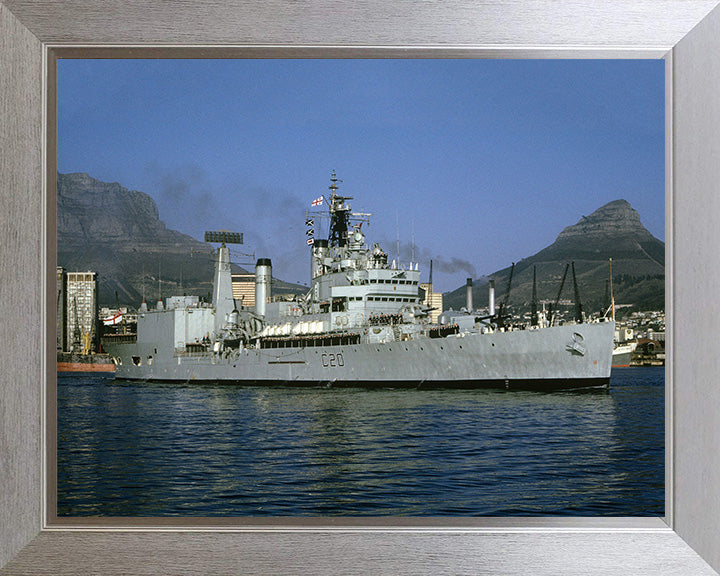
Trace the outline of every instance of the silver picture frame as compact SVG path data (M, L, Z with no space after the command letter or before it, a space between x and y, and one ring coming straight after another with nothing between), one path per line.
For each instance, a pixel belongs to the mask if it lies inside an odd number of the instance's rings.
M497 0L492 2L340 2L161 2L73 0L39 4L30 0L0 0L0 136L3 146L0 173L2 256L0 267L2 282L0 339L2 346L0 452L0 574L328 573L455 573L533 574L715 574L720 566L720 387L715 386L719 369L712 346L720 317L716 291L720 274L712 247L719 245L720 229L712 219L720 210L717 183L720 179L720 11L715 0L630 1L610 3ZM666 255L668 319L666 517L645 519L475 519L411 521L396 519L361 521L319 519L308 523L218 521L215 525L163 524L154 519L137 519L109 526L100 519L62 525L53 521L51 490L55 473L47 457L53 432L51 379L54 373L52 332L53 252L55 162L47 126L54 126L54 60L58 54L112 57L125 51L169 57L207 57L221 50L257 57L482 57L665 58L667 74Z

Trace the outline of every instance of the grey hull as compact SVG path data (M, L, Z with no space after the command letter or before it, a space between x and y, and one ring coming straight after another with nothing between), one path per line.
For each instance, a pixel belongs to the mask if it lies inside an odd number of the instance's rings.
M486 334L473 333L442 338L430 338L374 344L366 343L332 346L261 349L246 348L219 355L208 353L176 353L171 349L162 349L160 343L119 343L107 349L117 362L116 377L133 380L176 382L209 381L256 385L337 386L447 388L487 387L550 390L608 386L609 381L614 323L595 323Z
M614 354L612 360L612 367L626 367L630 366L632 358L633 353L629 351L630 352L625 352L618 354Z

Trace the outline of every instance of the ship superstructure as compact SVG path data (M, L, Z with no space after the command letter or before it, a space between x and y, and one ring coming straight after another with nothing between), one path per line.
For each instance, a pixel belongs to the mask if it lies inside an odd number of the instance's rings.
M327 205L327 214L306 213L306 224L325 216L329 221L327 238L309 237L311 286L303 297L272 298L272 262L260 257L255 268L255 306L251 309L239 307L232 296L228 243L238 236L212 236L218 242L212 303L203 303L196 297L172 297L156 310L139 309L137 335L119 335L103 342L116 364L117 378L170 381L222 381L259 385L401 386L424 387L481 387L556 389L608 386L614 331L614 322L550 326L546 321L521 331L503 326L502 315L481 317L468 313L440 316L451 320L437 325L430 322L429 308L421 303L419 265L415 262L402 267L398 261L388 261L388 254L377 244L368 245L362 227L371 214L351 212L350 197L338 195L337 179L333 171L329 197L316 199L314 206Z

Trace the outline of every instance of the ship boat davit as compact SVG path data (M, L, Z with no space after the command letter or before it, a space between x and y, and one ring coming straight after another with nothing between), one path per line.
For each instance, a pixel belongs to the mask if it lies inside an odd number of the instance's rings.
M419 283L421 274L417 262L404 267L392 261L377 243L368 247L362 227L371 214L351 212L350 197L338 195L337 179L333 171L329 195L313 202L322 212L306 214L308 222L322 216L329 219L327 239L307 238L311 257L311 285L307 295L272 299L272 267L270 259L258 259L255 270L255 306L237 306L232 291L228 238L217 234L210 239L221 244L217 249L212 303L202 303L197 296L173 296L157 309L139 308L136 334L108 335L102 342L116 366L115 377L130 380L173 382L225 382L243 385L357 387L480 388L555 390L607 387L609 383L615 322L554 324L545 320L523 329L506 325L501 314L475 315L472 310L441 315L438 322L431 322L429 307L422 304Z

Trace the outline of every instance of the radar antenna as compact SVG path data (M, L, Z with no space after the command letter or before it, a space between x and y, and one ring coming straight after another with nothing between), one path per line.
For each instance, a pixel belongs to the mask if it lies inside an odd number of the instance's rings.
M227 231L228 230L220 230L216 231L206 231L204 237L205 242L210 243L220 243L223 247L227 244L244 244L243 233ZM242 252L233 252L232 256L239 256L244 257L242 261L233 261L241 265L249 265L255 262L255 253L250 254Z
M211 243L234 244L243 244L243 233L232 232L225 230L221 230L217 231L206 231L204 238L205 242Z

